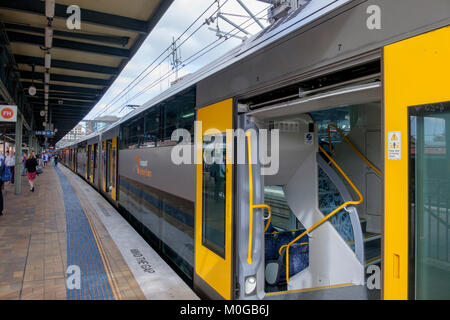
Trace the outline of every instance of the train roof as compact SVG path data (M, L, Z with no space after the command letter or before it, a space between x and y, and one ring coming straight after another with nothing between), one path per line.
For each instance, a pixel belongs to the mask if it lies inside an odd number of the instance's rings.
M253 54L290 34L295 31L304 27L325 15L354 0L325 0L323 1L312 1L269 26L230 51L193 73L188 75L182 80L171 87L162 93L151 99L139 108L131 112L118 121L106 127L101 131L81 139L71 144L71 145L80 143L102 133L107 132L157 104L164 101L172 96L185 90L211 75L222 70L231 65Z

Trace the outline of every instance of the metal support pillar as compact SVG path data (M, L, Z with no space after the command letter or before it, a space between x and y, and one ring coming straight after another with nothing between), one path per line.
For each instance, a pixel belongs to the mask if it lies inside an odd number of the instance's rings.
M17 196L21 191L21 187L22 159L21 155L22 151L22 142L23 120L23 115L20 113L18 113L17 118L15 134L15 166L14 181L15 179L14 188L14 192Z

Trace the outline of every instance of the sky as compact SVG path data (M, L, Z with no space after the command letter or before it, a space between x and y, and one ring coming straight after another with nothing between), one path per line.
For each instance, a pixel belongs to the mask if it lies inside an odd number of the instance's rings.
M177 39L212 3L216 2L187 32L177 43L178 44L189 38L180 48L181 61L187 65L178 72L179 77L194 72L243 42L239 38L231 38L207 53L215 44L208 47L196 56L195 54L218 39L215 32L207 28L217 28L216 21L209 25L204 24L205 20L213 15L218 8L217 2L213 0L175 0L137 52L99 102L84 119L93 119L98 116L111 115L124 116L131 109L123 108L127 105L142 105L168 88L170 84L176 77L170 63L170 58L164 59L169 54L169 50L155 63L138 80L143 80L127 93L122 91L159 56L171 45L173 38ZM229 19L238 25L242 25L251 34L257 34L261 29L248 15L236 0L220 0L221 7L220 11ZM266 17L268 4L255 0L245 0L244 2L251 11L260 18ZM219 29L225 32L231 32L239 36L245 36L243 32L238 32L235 28L223 20L219 18ZM199 27L201 28L191 37L188 36ZM260 23L267 25L267 21L263 18ZM161 77L166 78L162 82L158 81ZM206 52L206 54L195 60L201 54ZM221 43L222 39L216 43Z

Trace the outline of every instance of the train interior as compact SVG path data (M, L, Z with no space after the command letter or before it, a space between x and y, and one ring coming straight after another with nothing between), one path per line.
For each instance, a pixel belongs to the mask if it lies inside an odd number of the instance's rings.
M314 290L316 299L325 298L327 290L343 287L359 287L358 296L368 299L379 299L379 290L367 291L366 282L374 267L367 271L370 265L377 265L381 271L382 219L383 210L382 187L382 140L381 131L382 119L379 80L365 82L336 89L331 92L322 92L319 99L305 97L291 101L263 107L247 114L258 129L279 130L279 150L273 150L273 145L268 141L268 154L279 153L279 167L276 174L262 174L263 193L261 198L271 209L271 220L265 223L264 242L264 285L266 296L284 296L279 293L303 293ZM344 298L338 294L332 298Z

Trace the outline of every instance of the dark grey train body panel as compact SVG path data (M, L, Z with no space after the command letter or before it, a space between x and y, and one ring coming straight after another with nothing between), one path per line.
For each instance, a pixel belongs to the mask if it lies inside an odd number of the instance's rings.
M122 150L119 151L119 175L124 176L138 182L190 201L195 202L195 178L196 168L195 164L174 164L171 160L171 154L173 147L168 146L164 147L142 149ZM140 161L140 168L151 171L151 177L139 175L137 172L137 161ZM194 150L193 145L187 145L193 154Z
M87 140L87 144L90 145L99 143L99 138L100 136L98 135L96 136L95 136Z
M101 136L102 140L102 141L111 139L115 137L119 136L120 132L120 126L118 125L116 125L109 130L105 132L103 132Z
M386 45L450 24L450 0L394 0L374 0L370 1L353 1L284 37L266 47L218 72L200 81L197 88L197 109L225 99L242 95L248 95L253 91L274 86L280 86L288 83L296 78L330 64L381 48ZM370 15L366 9L371 5L378 5L381 10L381 30L368 30L367 21Z

